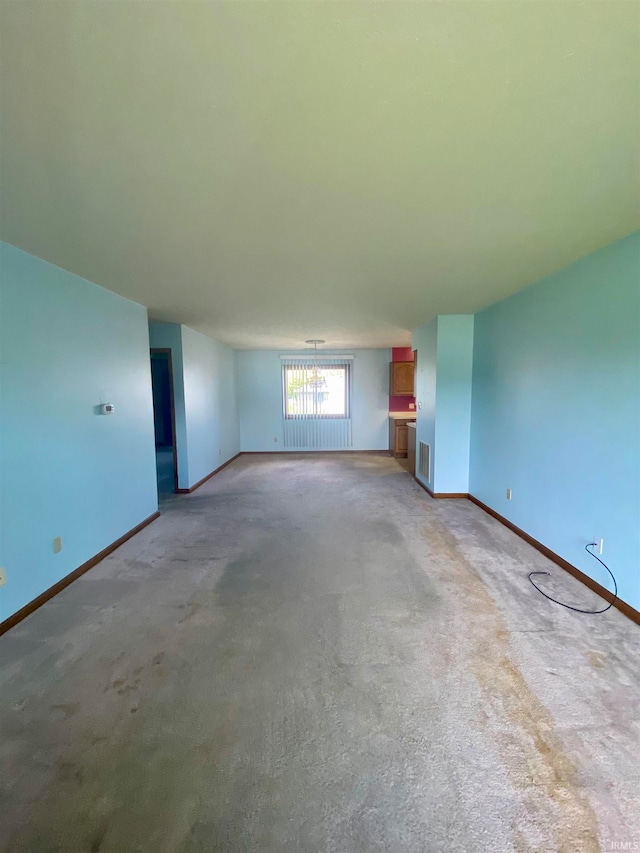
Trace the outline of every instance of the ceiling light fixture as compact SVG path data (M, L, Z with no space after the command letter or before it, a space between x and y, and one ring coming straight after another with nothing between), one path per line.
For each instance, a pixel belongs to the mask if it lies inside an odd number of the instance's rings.
M310 345L313 345L314 349L317 349L318 344L324 344L326 340L320 339L309 339L304 342Z

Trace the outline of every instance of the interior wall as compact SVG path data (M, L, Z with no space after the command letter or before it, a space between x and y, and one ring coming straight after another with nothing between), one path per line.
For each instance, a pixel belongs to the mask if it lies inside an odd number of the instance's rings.
M189 488L234 456L240 451L240 435L236 394L236 354L234 350L182 325L182 347L184 378L184 398L187 435L189 478Z
M604 558L618 579L620 597L638 610L640 605L640 232L599 251L476 315L474 353L470 476L471 493L598 582L610 588L609 576L584 550L585 543L604 538ZM513 489L513 500L506 500L506 488Z
M10 616L157 510L154 431L146 308L92 284L2 242L0 252L0 562L6 571L7 583L0 590L0 621ZM114 403L114 414L99 414L99 403ZM62 537L62 551L53 553L53 538Z
M437 331L436 415L435 431L437 446L437 467L433 491L440 493L469 493L469 468L472 382L474 315L444 315L437 318Z
M240 419L241 449L246 452L287 450L283 444L282 355L299 353L300 351L285 352L265 351L237 351L238 398ZM353 450L389 450L388 410L390 349L373 349L339 352L355 356L352 363L352 389L351 406ZM307 448L294 448L301 451Z
M437 466L436 451L436 385L437 363L437 340L438 328L437 317L412 333L412 347L417 350L416 393L416 451L418 455L420 441L428 444L431 449L431 467L430 476L428 480L420 475L416 458L416 478L433 491L435 491L435 474Z
M172 353L176 422L179 488L187 490L240 451L240 434L236 396L236 355L234 350L184 326L177 324L151 322L150 327L150 338L152 347L169 348Z

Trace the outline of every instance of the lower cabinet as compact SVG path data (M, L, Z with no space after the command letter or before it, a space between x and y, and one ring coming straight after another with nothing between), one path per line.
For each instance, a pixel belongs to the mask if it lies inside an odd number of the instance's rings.
M407 457L408 453L408 428L407 424L414 419L410 418L405 419L401 418L390 419L390 452L397 457Z

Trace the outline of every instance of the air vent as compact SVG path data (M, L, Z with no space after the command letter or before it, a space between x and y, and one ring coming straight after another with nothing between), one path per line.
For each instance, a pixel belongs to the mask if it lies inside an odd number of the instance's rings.
M419 458L418 473L426 482L431 482L431 449L430 445L421 441L419 443Z

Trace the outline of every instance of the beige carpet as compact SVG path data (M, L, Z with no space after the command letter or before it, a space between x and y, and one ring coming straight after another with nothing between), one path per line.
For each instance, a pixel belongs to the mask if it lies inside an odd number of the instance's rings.
M161 518L1 639L0 849L9 853L196 853L200 851L298 853L430 853L434 851L596 851L638 840L640 830L639 714L640 629L614 610L596 618L570 613L544 600L527 581L528 570L550 567L555 592L588 606L596 597L468 501L433 501L393 459L353 453L344 455L242 457L192 495L171 497Z

